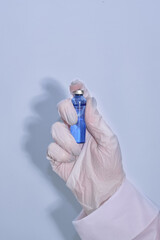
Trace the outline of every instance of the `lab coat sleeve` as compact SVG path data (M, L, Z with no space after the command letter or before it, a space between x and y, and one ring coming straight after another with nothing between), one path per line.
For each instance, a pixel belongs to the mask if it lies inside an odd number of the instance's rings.
M97 209L93 212L87 216L85 214L83 210L80 213L72 222L72 223L76 230L82 240L146 240L160 240L160 220L159 209L147 198L135 188L131 182L126 178L116 193L109 199L105 202Z

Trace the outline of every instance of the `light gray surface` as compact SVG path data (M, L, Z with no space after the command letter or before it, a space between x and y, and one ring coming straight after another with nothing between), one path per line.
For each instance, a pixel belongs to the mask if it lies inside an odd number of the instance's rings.
M13 239L18 240L24 239L45 240L51 239L62 240L75 240L79 239L72 225L72 220L79 214L81 207L65 184L51 169L49 162L45 159L47 146L52 140L50 132L52 124L59 119L56 107L57 103L66 97L70 97L68 87L71 81L77 78L85 82L92 95L96 97L99 109L106 120L118 136L121 146L124 165L127 175L137 187L144 193L156 204L160 207L160 194L159 189L160 149L159 145L160 139L160 111L159 107L160 97L160 56L160 30L159 1L90 1L77 1L73 0L65 1L10 1L0 1L0 26L1 32L0 45L1 117L1 143L0 206L0 239L5 240Z

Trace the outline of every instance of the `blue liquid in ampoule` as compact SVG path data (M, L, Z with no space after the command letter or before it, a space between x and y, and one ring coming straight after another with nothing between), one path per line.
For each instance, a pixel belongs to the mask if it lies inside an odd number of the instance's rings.
M74 97L72 98L72 102L74 107L76 111L78 116L78 120L76 124L71 126L70 127L70 131L74 138L77 143L85 143L86 129L85 118L85 114L86 100L83 96L83 90L78 90L74 92Z

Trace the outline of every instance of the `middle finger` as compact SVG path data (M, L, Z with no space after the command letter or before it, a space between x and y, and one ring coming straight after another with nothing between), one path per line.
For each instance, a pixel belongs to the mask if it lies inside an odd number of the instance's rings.
M52 125L52 131L51 129L52 136L57 144L59 145L69 153L74 155L76 156L80 154L82 147L83 144L77 144L74 138L71 134L68 127L65 123L59 122L57 122Z

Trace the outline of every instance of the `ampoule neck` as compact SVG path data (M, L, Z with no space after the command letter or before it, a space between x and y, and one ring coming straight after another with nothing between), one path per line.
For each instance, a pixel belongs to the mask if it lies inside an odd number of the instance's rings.
M74 94L74 97L83 97L83 94Z

